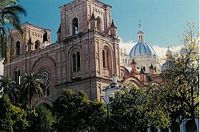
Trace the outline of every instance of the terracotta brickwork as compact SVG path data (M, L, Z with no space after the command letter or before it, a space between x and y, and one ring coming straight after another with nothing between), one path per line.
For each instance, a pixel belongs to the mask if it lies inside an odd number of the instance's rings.
M116 33L116 28L112 20L111 11L111 6L105 4L96 0L76 0L60 7L61 15L61 23L57 33L58 35L58 42L51 45L50 30L35 26L29 23L25 23L22 27L24 33L22 37L14 29L9 38L9 49L8 58L4 63L4 75L16 78L16 71L20 71L20 75L17 73L17 77L27 73L37 73L35 74L45 73L45 81L48 82L49 92L44 99L35 101L35 103L47 103L49 104L59 97L65 88L71 88L77 90L82 90L86 92L91 99L96 99L101 100L101 92L103 88L111 83L111 79L114 75L119 77L120 72L119 47L119 40ZM20 43L20 48L16 43Z
M123 66L120 66L119 47L119 40L117 34L117 28L112 19L111 8L112 7L97 0L76 0L60 7L61 17L61 23L57 32L57 42L51 45L51 30L43 28L27 23L23 24L22 28L24 32L22 36L15 30L12 31L8 39L9 41L8 59L4 63L4 75L11 77L19 82L21 76L26 73L30 73L41 74L48 90L43 99L34 99L35 104L40 103L46 103L50 105L53 101L59 97L65 88L71 88L75 90L82 90L92 99L101 100L103 89L111 84L113 75L118 78L118 83L120 84L132 83L137 86L142 86L148 83L148 81L145 74L136 70L136 64L133 60L131 71ZM160 81L158 76L153 74L153 70L150 74L154 80Z

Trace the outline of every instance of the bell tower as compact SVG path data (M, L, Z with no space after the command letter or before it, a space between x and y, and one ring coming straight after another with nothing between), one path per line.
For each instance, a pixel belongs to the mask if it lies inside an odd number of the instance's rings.
M119 76L120 69L119 52L119 40L117 34L117 28L112 18L111 6L108 5L98 0L75 0L70 3L64 5L60 7L61 15L61 23L58 32L58 40L63 46L65 54L66 60L66 87L72 88L85 91L91 99L96 99L100 100L101 95L101 91L112 82L112 76Z

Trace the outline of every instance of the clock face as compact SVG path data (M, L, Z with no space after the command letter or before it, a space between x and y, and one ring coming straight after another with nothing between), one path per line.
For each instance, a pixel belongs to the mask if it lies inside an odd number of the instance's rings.
M50 74L47 70L43 70L41 73L41 77L46 87L49 85L50 79Z

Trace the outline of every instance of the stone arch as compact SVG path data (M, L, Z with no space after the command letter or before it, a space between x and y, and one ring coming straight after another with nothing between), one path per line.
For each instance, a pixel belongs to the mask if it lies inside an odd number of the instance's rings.
M143 85L141 83L137 78L133 77L130 77L126 78L124 81L123 79L123 84L132 84L137 87L141 87Z
M121 79L125 78L129 76L129 72L128 69L123 66L120 66L120 77Z
M75 79L80 78L81 72L82 71L81 67L82 57L81 58L82 54L81 47L76 45L77 46L72 46L68 51L68 55L69 63L67 65L69 68L70 74L71 72L70 77L71 79Z
M57 77L56 68L56 64L55 60L51 57L49 56L45 56L47 57L42 57L37 60L32 67L32 68L31 72L37 74L41 73L44 69L45 70L49 72L49 84L47 97L51 97L51 95L53 99L54 98L53 95L55 95L56 91L55 90L55 86L57 83Z
M113 54L112 49L108 44L104 44L102 50L102 56L101 54L102 58L102 68L108 71L110 76L111 74L112 76L113 70Z
M36 73L34 72L36 71L42 67L47 66L45 65L50 65L48 67L53 70L55 70L56 66L56 62L55 61L52 57L48 56L45 56L40 58L33 64L32 68L31 72L32 70L32 73Z
M106 47L109 49L111 50L109 51L113 51L113 49L108 43L104 43L102 44L103 46L102 45L103 48Z

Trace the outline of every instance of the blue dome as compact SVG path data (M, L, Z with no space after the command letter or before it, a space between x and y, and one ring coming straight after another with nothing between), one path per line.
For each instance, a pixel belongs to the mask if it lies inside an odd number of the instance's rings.
M136 56L147 56L145 55L149 56L153 56L156 55L152 47L146 43L144 42L138 42L131 50L129 54L131 58L135 57Z

